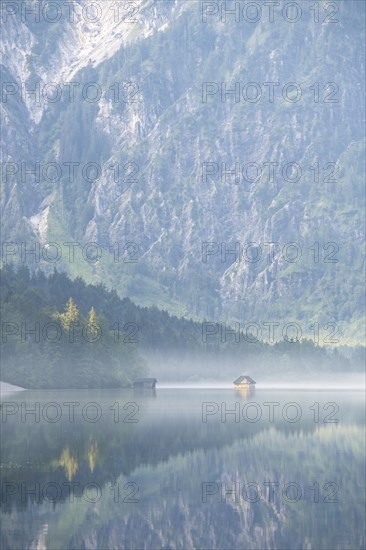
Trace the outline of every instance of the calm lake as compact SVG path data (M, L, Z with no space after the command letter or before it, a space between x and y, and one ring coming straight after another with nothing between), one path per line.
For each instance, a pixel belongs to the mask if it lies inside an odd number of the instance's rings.
M365 547L365 399L362 391L274 390L257 388L254 393L248 394L232 389L159 388L155 390L65 391L28 391L2 396L1 517L1 546L2 550L131 549L308 549L360 549Z

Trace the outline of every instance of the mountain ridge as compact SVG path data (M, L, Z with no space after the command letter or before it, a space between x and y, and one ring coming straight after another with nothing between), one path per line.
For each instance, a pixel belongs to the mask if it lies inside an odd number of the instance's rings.
M81 32L85 53L74 53L88 62L69 74L81 84L75 90L77 100L49 103L39 119L15 93L2 103L2 111L18 132L5 133L3 159L17 164L54 163L62 168L62 176L55 183L44 177L36 184L27 176L23 182L18 173L8 178L1 198L5 241L97 243L112 254L98 264L86 261L64 262L62 267L72 276L82 275L87 281L104 280L108 286L144 305L156 304L175 312L218 320L296 319L310 323L339 323L344 340L363 340L363 305L364 235L363 230L364 114L360 78L365 58L356 45L363 35L364 6L356 2L339 2L338 24L316 23L303 1L301 21L292 24L276 18L273 23L262 20L250 26L228 18L224 24L217 15L204 23L196 2L138 3L137 23L121 23L127 37L113 37L111 48L89 64L89 35L105 36L115 25L110 11L94 30L80 21L62 28L60 38L51 24L26 25L16 18L8 18L12 39L15 27L32 54L15 69L14 52L5 52L6 77L11 82L20 77L32 87L39 79L44 85L51 82L58 67L66 67L70 61L61 44ZM221 261L222 246L231 251L239 243L242 251L252 242L263 248L259 262L241 261L229 254ZM138 262L127 266L114 261L113 248L118 241L122 247L131 242L138 247ZM261 99L255 103L243 100L243 90L249 82L257 84L246 91L261 90ZM92 82L91 92L102 90L100 101L87 101L79 95ZM99 178L85 178L81 168L94 163L100 170ZM212 243L220 250L203 261L203 243ZM283 249L293 254L295 242L302 255L295 263L283 257ZM250 168L244 181L243 168L260 167L263 176L255 182ZM59 60L45 71L41 53L47 45L47 58ZM240 101L231 93L223 103L220 88L236 91L239 83ZM294 87L284 88L295 81L302 92L301 101L293 102ZM296 181L293 164L284 176L283 167L295 162L301 168L301 178ZM66 165L80 163L72 182ZM209 83L214 85L205 103L201 98ZM269 260L265 243L277 243ZM266 82L281 83L273 87L273 103ZM277 162L272 180L266 167ZM53 267L45 262L40 263L47 272ZM221 172L227 170L237 170L235 175Z

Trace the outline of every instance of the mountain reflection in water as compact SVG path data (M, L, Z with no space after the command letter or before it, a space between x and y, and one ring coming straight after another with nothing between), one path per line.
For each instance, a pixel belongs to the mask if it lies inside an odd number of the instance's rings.
M91 549L213 549L274 548L304 549L340 549L364 547L364 398L362 392L240 391L224 389L158 389L153 391L23 392L3 401L2 412L9 412L2 424L2 548ZM39 408L39 419L34 415L25 415L26 408L35 410L35 402ZM76 403L73 417L69 415L71 402Z

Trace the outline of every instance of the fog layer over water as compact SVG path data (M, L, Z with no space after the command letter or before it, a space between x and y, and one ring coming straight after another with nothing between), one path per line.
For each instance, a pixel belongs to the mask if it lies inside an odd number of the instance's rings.
M272 389L295 390L344 390L365 391L366 387L366 376L362 373L339 373L333 374L329 373L318 376L310 377L297 377L296 381L285 382L287 381L282 375L281 380L274 376L270 377L268 375L263 379L260 380L256 379L256 390L268 390ZM158 385L160 389L176 388L187 389L229 389L234 387L233 381L226 381L211 379L205 379L201 380L175 383L162 381ZM253 374L250 372L245 371L238 373L238 377L242 374Z

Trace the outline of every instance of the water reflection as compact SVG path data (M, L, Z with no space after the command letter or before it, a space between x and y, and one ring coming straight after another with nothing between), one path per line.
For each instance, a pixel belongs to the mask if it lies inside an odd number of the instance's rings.
M363 494L359 487L364 481L364 397L358 392L286 392L218 390L162 390L158 391L102 392L82 392L71 398L67 392L27 392L12 400L20 408L3 406L3 411L9 412L2 424L2 548L104 548L299 548L356 548L363 544ZM40 415L21 415L23 402L29 409L39 402ZM58 422L51 421L57 408L49 403L58 403L62 414ZM71 402L76 403L73 417L68 416ZM301 492L301 499L294 501L294 489ZM339 502L327 502L334 492ZM256 501L248 490L257 490Z
M254 397L255 395L255 388L250 386L246 387L236 387L234 388L235 396L240 399L244 399L247 400Z

